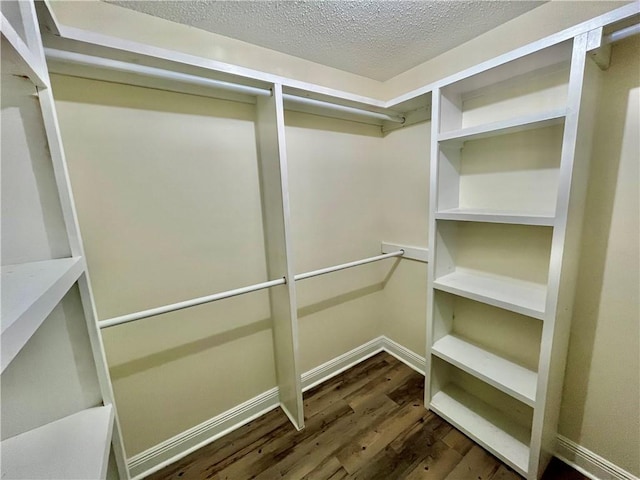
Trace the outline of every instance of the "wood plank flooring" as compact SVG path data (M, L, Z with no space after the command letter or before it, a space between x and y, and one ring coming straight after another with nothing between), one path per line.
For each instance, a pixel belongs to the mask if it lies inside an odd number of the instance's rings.
M304 397L306 427L298 433L279 409L271 412L150 476L150 480L242 480L246 479L269 480L285 479L296 480L335 480L348 479L371 480L520 480L520 476L436 415L423 407L423 377L390 355L381 353L307 392ZM587 480L584 476L554 459L543 480Z

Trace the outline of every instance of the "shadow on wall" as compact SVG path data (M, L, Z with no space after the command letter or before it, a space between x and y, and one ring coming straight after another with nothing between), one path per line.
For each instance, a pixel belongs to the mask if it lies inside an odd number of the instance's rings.
M341 134L366 136L375 137L383 137L382 127L378 125L374 125L358 122L358 116L351 121L344 120L316 115L308 113L296 112L285 109L285 126L290 127L315 130L322 130Z
M302 318L353 300L366 296L384 289L396 270L399 264L401 258L397 258L381 282L370 285L353 290L340 295L325 299L319 302L299 308L297 312L298 318Z
M142 357L110 368L111 378L115 381L175 361L181 358L196 354L207 350L272 328L272 320L269 318L200 339Z
M130 110L140 110L212 117L249 121L254 121L255 115L255 105L208 97L115 83L104 81L91 80L54 74L51 76L54 96L57 101L115 107Z

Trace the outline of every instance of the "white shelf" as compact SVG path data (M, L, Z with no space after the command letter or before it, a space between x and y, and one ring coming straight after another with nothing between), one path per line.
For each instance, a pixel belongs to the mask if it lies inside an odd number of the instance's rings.
M534 407L537 381L537 373L532 371L494 354L453 335L447 335L436 342L432 347L432 353L444 360L530 406Z
M3 371L77 280L84 270L84 263L81 257L65 258L14 265L2 266L1 271L1 365Z
M443 291L518 313L542 320L545 314L546 286L539 284L497 275L493 275L466 269L458 268L453 272L436 279L433 283L434 288Z
M104 479L106 476L114 416L111 405L88 409L3 441L1 445L2 465L2 478L21 479L80 479L85 480Z
M0 12L0 26L2 41L1 45L3 62L3 70L8 67L8 71L3 72L3 74L8 73L19 75L23 75L29 77L34 84L40 87L47 87L46 75L43 71L45 62L37 59L7 19Z
M452 131L448 131L439 135L438 139L441 144L461 144L467 141L508 134L534 129L542 128L563 123L566 113L566 109L553 110L554 111L535 114L525 115L509 119Z
M553 213L544 212L534 213L526 213L502 210L488 209L477 209L453 208L436 212L436 220L442 220L463 221L493 223L541 226L553 226L555 221L555 217Z
M435 412L513 468L522 475L526 476L528 467L530 430L506 418L504 414L461 389L453 384L449 384L442 390L436 393L432 398L430 408Z

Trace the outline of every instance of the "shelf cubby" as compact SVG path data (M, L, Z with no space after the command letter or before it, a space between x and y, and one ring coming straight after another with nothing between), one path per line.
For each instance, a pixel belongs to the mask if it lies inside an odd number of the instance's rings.
M438 221L436 238L434 288L443 291L542 320L545 314L546 290L552 230L548 227L503 224Z
M458 135L461 131L478 129L479 134L486 129L490 130L513 127L541 120L550 115L562 114L567 103L570 59L571 55L571 42L563 42L554 46L522 57L515 61L506 63L446 86L441 91L444 116L440 120L440 131L439 140Z
M536 373L515 363L492 353L454 334L449 334L434 343L432 347L432 353L440 358L474 376L530 406L534 406L537 378Z
M441 186L438 190L437 205L437 214L450 219L459 212L467 213L466 220L537 225L552 225L555 219L564 123L562 117L554 117L550 120L538 122L528 129L507 129L505 134L478 137L462 142L466 135L440 143L438 150L438 181Z
M432 358L432 383L433 387L430 402L431 409L489 451L523 475L527 473L530 450L531 426L533 412L531 408L445 362L437 358Z
M1 445L2 457L2 478L35 480L56 478L63 479L102 479L106 478L114 416L112 405L107 405L87 409L2 441Z

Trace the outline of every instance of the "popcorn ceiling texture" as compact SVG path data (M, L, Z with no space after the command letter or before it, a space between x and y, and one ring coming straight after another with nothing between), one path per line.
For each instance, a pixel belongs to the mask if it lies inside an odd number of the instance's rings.
M409 1L405 0L317 1L217 1L213 0L171 1L106 1L110 3L257 45L377 80L384 81L473 38L544 3L540 1Z

